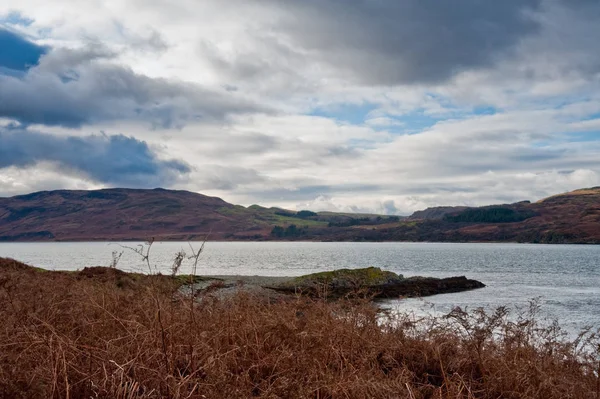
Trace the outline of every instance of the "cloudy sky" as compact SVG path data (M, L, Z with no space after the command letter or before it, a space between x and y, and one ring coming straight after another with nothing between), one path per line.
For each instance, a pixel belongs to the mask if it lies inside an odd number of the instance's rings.
M175 188L219 196L232 203L284 206L293 209L332 210L403 214L434 205L478 205L535 199L572 189L600 185L600 0L227 0L53 0L0 1L0 197L58 188L81 189L108 187Z

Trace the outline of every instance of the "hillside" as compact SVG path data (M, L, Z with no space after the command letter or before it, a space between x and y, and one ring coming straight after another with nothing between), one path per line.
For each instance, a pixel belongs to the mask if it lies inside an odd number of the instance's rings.
M417 212L407 219L393 225L380 226L374 231L363 230L354 232L353 240L465 242L513 242L536 243L575 243L600 244L600 187L588 188L549 197L535 203L524 201L512 204L506 204L472 208L454 207L433 208ZM343 239L348 232L339 232L336 239Z
M459 212L468 208L466 207L459 207L443 206L438 207L431 207L424 210L414 212L407 220L414 220L437 219L442 219L445 215Z
M160 189L149 190L120 188L89 191L74 191L68 190L46 191L7 198L0 198L0 241L74 241L97 240L146 240L154 237L158 240L196 240L208 237L212 240L235 239L250 240L271 239L274 226L281 227L282 231L278 238L296 238L311 229L326 228L331 224L342 225L351 225L359 223L380 223L398 219L397 217L361 216L360 221L345 214L326 213L318 214L307 211L296 212L278 208L267 208L256 205L245 207L228 203L219 198L206 196L191 192Z
M212 240L303 240L326 241L428 241L451 242L521 242L544 243L600 243L600 186L556 195L534 203L526 201L511 204L493 205L482 207L438 207L416 212L409 218L394 216L302 211L298 212L279 208L267 208L257 205L245 207L228 203L221 199L185 191L164 190L108 189L92 191L72 191L64 190L41 192L8 198L0 198L0 241L73 241L96 240L146 240L153 237L157 240L198 240L207 237Z

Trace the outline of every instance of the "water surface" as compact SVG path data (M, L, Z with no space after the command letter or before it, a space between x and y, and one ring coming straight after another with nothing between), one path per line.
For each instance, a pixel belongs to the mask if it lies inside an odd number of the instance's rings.
M409 276L416 275L438 277L462 275L482 281L488 286L480 290L429 297L424 300L413 299L388 302L389 305L421 311L428 308L435 312L449 311L453 306L469 307L526 306L529 300L541 296L544 317L558 319L565 328L576 329L588 325L600 327L600 246L566 245L490 244L425 243L360 243L268 242L207 242L199 263L198 274L234 274L276 276L292 276L340 268L352 268L375 266ZM0 243L0 256L11 257L36 266L54 270L74 270L93 265L110 265L112 251L125 251L117 267L130 271L146 271L147 267L138 255L114 243ZM167 273L176 252L182 249L191 253L187 242L154 243L150 256L153 269ZM189 263L182 267L181 273L190 272ZM138 243L122 243L134 247Z

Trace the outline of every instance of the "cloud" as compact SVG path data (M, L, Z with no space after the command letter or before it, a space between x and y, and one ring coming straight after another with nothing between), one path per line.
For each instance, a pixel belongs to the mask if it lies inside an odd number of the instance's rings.
M304 209L319 212L325 211L332 212L357 213L370 214L403 215L402 211L396 208L394 200L385 200L381 201L375 200L357 202L343 196L332 197L327 195L319 195L313 200L295 205L295 210L302 210Z
M510 203L525 200L535 201L555 194L580 188L600 185L600 172L588 169L578 169L566 171L554 171L535 173L531 172L515 173L497 173L489 172L472 175L468 179L462 178L461 185L451 180L445 183L430 184L415 182L408 182L404 184L390 187L389 192L357 192L350 194L334 190L331 195L315 195L312 200L301 203L282 204L290 208L323 211L366 213L397 215L409 215L415 211L436 206L480 206L493 204Z
M233 0L223 9L236 6L246 15L252 15L252 23L231 16L237 28L224 31L223 37L204 37L198 40L201 60L212 62L214 74L241 91L251 90L271 99L275 98L287 104L312 109L334 105L370 103L388 105L392 113L416 111L430 112L440 106L439 98L444 97L445 105L473 107L484 106L520 106L519 100L553 98L573 95L579 90L592 95L600 83L600 58L595 39L600 36L600 3L596 1L541 0L484 2L475 0L448 2L427 1L359 0L346 1L334 0L315 1L274 0L237 2ZM432 93L437 101L427 101Z
M267 184L269 179L254 169L234 166L216 165L205 164L198 167L198 172L194 177L194 184L201 189L229 191L240 189L244 187L261 187Z
M41 162L56 163L63 171L104 184L114 186L155 187L174 183L189 173L192 169L185 162L177 160L161 160L146 142L122 135L93 135L81 137L73 136L61 137L15 127L0 128L0 170L11 167L24 168L33 166Z
M529 79L554 81L554 83L562 83L571 81L575 78L593 79L597 82L600 77L600 55L596 50L600 33L600 2L592 0L578 0L574 1L560 0L547 0L544 4L544 12L537 14L536 18L541 27L540 34L529 38L523 43L520 60L530 67L524 71Z
M261 190L253 191L249 190L246 192L261 197L270 203L276 202L285 203L301 200L308 201L317 198L321 200L325 200L331 198L332 194L337 193L338 195L345 194L373 192L382 188L374 184L362 183L353 183L343 184L332 185L304 185L296 187L281 187L265 188Z
M307 56L313 61L324 63L344 74L346 78L366 85L388 85L444 82L460 71L493 66L500 56L512 50L521 39L538 31L539 25L531 14L540 8L541 0L511 0L488 2L476 0L465 0L449 2L432 0L378 1L356 0L347 1L337 0L272 0L265 3L276 11L276 17L258 32L258 36L265 36L263 32L272 32L279 40L274 40L273 51L281 53L283 58L291 58L290 51ZM237 76L254 75L268 69L270 62L248 62L248 57L243 57L238 64ZM264 7L265 2L255 2ZM273 10L269 10L268 15L272 17Z
M174 155L190 165L190 173L173 172L182 179L155 179L161 185L217 195L235 203L293 207L301 202L322 209L405 214L424 207L444 204L475 205L531 199L578 187L599 184L600 58L596 43L600 33L600 3L596 0L421 1L365 0L236 0L126 1L97 4L57 0L51 4L38 0L27 0L0 7L0 16L14 9L22 12L10 22L0 19L1 24L50 45L38 61L21 70L0 67L0 124L20 120L24 130L79 137L85 142L93 131L122 131L147 145L156 162ZM91 176L71 166L57 165L56 157L27 166L10 166L0 170L0 179L29 182L23 187L9 183L9 192L51 188L88 186ZM46 179L25 179L26 174L41 175L51 166L58 170ZM164 141L169 144L160 158L152 145ZM57 177L67 169L69 181ZM114 184L92 180L100 186Z
M99 43L90 43L85 47L77 49L58 48L50 50L47 54L35 53L39 56L37 65L28 68L22 75L0 74L0 117L10 118L25 124L38 124L77 127L87 124L117 121L141 121L155 127L166 128L171 127L180 128L189 122L224 122L230 115L266 111L267 107L259 105L239 94L161 78L152 78L136 73L132 69L114 62L118 54ZM27 59L24 52L23 60L13 56L5 65L25 67ZM14 41L24 48L26 42L13 35Z
M394 200L387 200L382 203L382 204L384 211L385 214L394 215L398 213L398 209L396 208Z
M27 71L31 67L37 64L39 60L48 50L46 47L40 46L26 39L15 33L0 27L0 59L0 68L5 68L9 70L21 72ZM0 74L3 72L0 69Z
M84 180L79 176L66 174L59 166L51 162L41 162L34 165L26 167L18 167L14 166L5 168L0 170L0 197L5 197L33 192L59 189L84 190L93 190L105 187L103 184L92 182L88 180Z
M330 212L341 212L340 207L333 202L331 197L326 195L318 195L314 200L298 204L295 207L296 210L311 210L315 212L321 212L325 211Z

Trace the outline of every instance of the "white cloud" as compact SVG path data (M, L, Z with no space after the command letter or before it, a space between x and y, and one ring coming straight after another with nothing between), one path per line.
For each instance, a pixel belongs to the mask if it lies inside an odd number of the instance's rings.
M64 173L64 169L58 168L56 164L44 162L36 165L24 168L11 167L0 169L0 196L11 196L29 193L34 191L53 190L59 188L63 189L86 190L97 189L102 188L102 185L89 181L84 180L76 175L72 176Z

